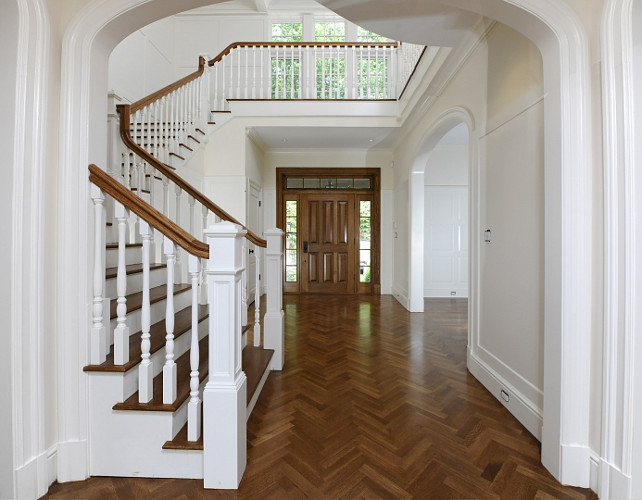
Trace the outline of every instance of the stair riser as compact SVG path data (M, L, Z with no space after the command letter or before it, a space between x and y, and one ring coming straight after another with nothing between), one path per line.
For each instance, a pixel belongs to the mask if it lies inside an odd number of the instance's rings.
M164 299L150 306L150 315L151 319L150 324L154 324L164 318L165 318L166 308L166 300ZM141 330L141 322L142 310L138 309L127 313L126 323L129 328L130 334ZM174 296L174 309L175 313L190 305L191 303L191 290L187 290ZM112 333L112 344L113 342L113 332L117 324L117 317L110 320L110 330Z
M115 401L122 401L121 384L115 383L122 375L110 373L93 373L89 380L92 427L95 431L90 433L90 475L118 476L123 477L167 477L199 479L203 477L203 451L162 450L162 445L174 435L185 423L189 398L177 412L115 411L111 409Z
M139 376L138 365L125 373L122 381L123 385L123 402L138 390ZM189 350L191 343L191 330L185 333L175 340L175 346L174 351L176 359ZM155 376L160 373L165 362L166 351L164 347L153 354L150 358L153 366L153 375ZM208 321L204 319L199 325L199 341L208 334Z
M143 272L132 274L127 276L127 284L126 293L129 294L142 291L143 281ZM150 289L166 283L166 276L167 272L166 268L159 268L150 270ZM113 277L105 281L105 296L113 299L117 299L117 278Z
M126 265L137 264L142 263L142 252L141 247L129 247L125 249L125 255ZM107 248L106 251L106 268L114 267L118 267L118 248Z

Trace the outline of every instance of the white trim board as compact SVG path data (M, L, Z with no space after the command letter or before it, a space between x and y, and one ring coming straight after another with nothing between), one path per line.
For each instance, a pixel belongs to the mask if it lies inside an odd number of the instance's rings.
M543 419L541 410L538 409L535 404L522 394L511 384L468 349L468 368L471 374L480 381L493 396L497 398L520 423L541 442L541 435ZM510 402L503 401L501 393L502 390L506 391L510 397Z

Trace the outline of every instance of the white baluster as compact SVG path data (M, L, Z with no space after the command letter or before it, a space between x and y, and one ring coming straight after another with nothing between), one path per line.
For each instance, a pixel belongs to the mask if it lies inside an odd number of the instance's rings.
M108 339L104 318L105 299L103 297L105 270L103 255L105 247L104 235L105 229L105 223L103 219L103 215L105 198L103 192L99 188L92 184L91 187L91 195L94 206L94 253L93 278L92 323L90 342L90 363L96 365L103 363L106 359Z
M126 301L127 285L126 262L126 241L127 221L129 217L129 212L120 202L115 202L115 216L118 227L118 258L117 281L117 325L114 331L114 365L123 365L129 361L129 329L126 323L127 309Z
M376 84L375 93L375 99L379 99L382 89L380 86L379 78L378 77L380 73L380 62L378 54L379 47L375 45L375 86Z
M325 46L321 44L321 51L322 73L322 78L321 85L322 83L321 95L321 99L326 99L325 88L325 68L326 64L325 55Z
M275 76L274 75L275 84L274 95L272 96L270 91L270 96L275 99L279 99L280 96L279 91L279 86L280 82L281 74L279 66L280 63L279 58L279 48L278 43L275 47L275 70L274 68Z
M298 86L298 99L302 99L303 97L303 89L302 84L303 86L302 80L303 76L302 74L303 68L302 61L303 63L302 51L302 47L300 44L298 48L299 52L299 65Z
M359 45L359 81L358 83L359 87L359 99L363 99L363 49L363 45Z
M368 62L367 65L367 98L371 100L371 46L368 46L367 49Z
M175 202L176 214L175 223L181 227L183 227L181 223L181 199L182 189L177 185L175 185ZM175 283L178 284L182 282L182 270L181 259L182 249L177 248L175 253L176 255L176 269L174 275Z
M290 48L290 58L291 68L290 75L291 79L290 84L290 99L294 99L294 89L295 85L294 72L294 48L292 45Z
M241 78L240 76L241 74L241 51L240 46L237 50L237 87L236 98L239 99L241 98L240 82Z
M175 244L168 238L164 236L164 253L166 257L167 269L167 286L166 309L166 350L165 363L163 367L163 404L171 404L176 400L177 382L177 375L176 366L174 358L174 276L175 254Z
M208 304L208 295L207 290L208 282L204 274L207 264L207 260L203 259L202 265L203 273L203 278L201 282L201 295L200 304ZM203 240L205 237L205 230L208 226L208 211L207 207L203 205L202 208L202 229L201 233Z
M189 232L192 236L196 238L195 223L195 199L192 195L188 196L189 214Z
M253 57L253 62L252 66L253 68L252 89L252 94L251 92L252 99L256 99L256 45L253 45L252 49Z
M191 324L190 370L190 400L188 404L188 441L195 441L199 439L201 432L201 403L199 395L199 360L200 356L199 349L198 326L198 285L200 269L199 268L199 259L193 255L189 255L189 273L192 289Z
M213 110L218 110L219 108L218 82L219 78L218 73L219 66L222 64L222 61L219 62L214 65L214 108ZM207 112L212 111L212 110L207 110L209 111Z
M143 277L142 297L141 320L141 362L139 365L139 403L147 403L153 398L153 366L150 359L150 326L151 322L150 309L150 280L149 276L150 270L150 244L152 236L149 225L145 221L141 219L139 225L140 233L142 240L142 255Z
M260 299L261 295L260 290L260 247L255 245L255 292L254 303L255 307L254 316L254 346L259 347L261 344L260 309Z

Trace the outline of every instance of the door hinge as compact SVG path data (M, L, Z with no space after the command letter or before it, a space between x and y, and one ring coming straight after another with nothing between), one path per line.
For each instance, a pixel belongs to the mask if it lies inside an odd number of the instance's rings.
M258 206L261 207L261 202L259 199L258 204Z
M259 280L261 280L261 274L259 274L258 277Z

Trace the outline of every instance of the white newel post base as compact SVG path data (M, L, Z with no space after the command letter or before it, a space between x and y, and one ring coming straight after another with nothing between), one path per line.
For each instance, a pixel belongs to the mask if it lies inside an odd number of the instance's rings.
M209 227L204 233L209 245L210 257L206 271L209 300L209 380L204 390L203 401L204 487L219 489L237 489L247 463L246 426L246 377L241 368L241 281L243 269L243 239L246 232L239 226L228 222L222 222Z
M283 252L283 231L279 229L271 229L264 232L267 243L265 255L266 291L267 296L266 305L266 313L264 317L264 348L275 350L272 358L270 368L278 371L282 370L284 363L284 326L282 304L282 280Z

